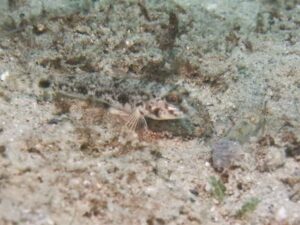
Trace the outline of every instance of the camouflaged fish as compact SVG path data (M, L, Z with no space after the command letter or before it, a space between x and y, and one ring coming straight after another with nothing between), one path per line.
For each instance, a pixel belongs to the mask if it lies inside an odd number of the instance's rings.
M174 103L170 102L166 96L174 89L174 85L157 83L133 78L123 77L114 77L106 75L94 74L88 74L84 75L71 75L56 79L52 86L55 93L61 94L66 96L83 99L88 99L108 105L111 113L123 115L127 115L126 127L134 130L139 127L147 128L147 123L145 118L150 118L154 120L174 120L184 118L185 114L183 110Z

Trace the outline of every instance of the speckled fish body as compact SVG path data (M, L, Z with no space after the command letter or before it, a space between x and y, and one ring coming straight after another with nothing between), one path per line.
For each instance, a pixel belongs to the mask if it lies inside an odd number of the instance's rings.
M176 87L175 85L156 83L158 82L151 82L134 78L122 77L114 77L106 75L94 74L88 74L84 75L71 75L56 79L53 86L55 92L61 94L71 97L85 99L89 99L106 104L115 109L121 110L131 114L135 109L139 108L141 115L154 119L161 120L177 119L183 117L183 113L172 103L169 104L165 96Z

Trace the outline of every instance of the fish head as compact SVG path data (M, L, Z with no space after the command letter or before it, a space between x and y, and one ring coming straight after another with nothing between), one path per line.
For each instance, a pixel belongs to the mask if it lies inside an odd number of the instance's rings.
M144 106L143 111L146 117L156 120L172 120L181 119L185 117L186 115L181 109L173 104L167 102L166 100L160 99L159 100L155 99L156 100L151 100L147 102Z

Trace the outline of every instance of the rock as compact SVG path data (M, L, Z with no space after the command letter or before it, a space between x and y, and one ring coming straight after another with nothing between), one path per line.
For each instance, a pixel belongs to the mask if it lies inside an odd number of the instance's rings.
M276 147L270 146L263 149L261 150L264 151L263 157L261 158L259 162L258 169L262 172L274 171L275 170L280 167L284 165L286 156L285 155L284 149Z
M212 164L214 168L218 171L223 171L221 170L227 169L233 165L235 160L241 155L241 146L238 142L223 138L212 144Z

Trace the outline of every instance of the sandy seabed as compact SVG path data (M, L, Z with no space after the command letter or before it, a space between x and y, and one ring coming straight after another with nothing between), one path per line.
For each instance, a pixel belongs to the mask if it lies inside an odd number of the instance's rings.
M153 225L176 224L235 224L294 225L300 224L300 48L300 2L296 0L256 1L182 0L166 1L154 0L136 1L132 0L94 1L42 1L38 4L33 0L0 0L0 209L0 225L27 224L33 225L88 224L140 224ZM79 99L56 98L50 86L54 80L71 74L78 75L99 73L111 76L130 76L152 82L180 84L187 92L182 97L193 100L200 116L191 119L190 129L179 124L153 122L149 124L152 132L140 135L122 135L122 118L110 114L104 107ZM162 132L170 129L168 134Z

